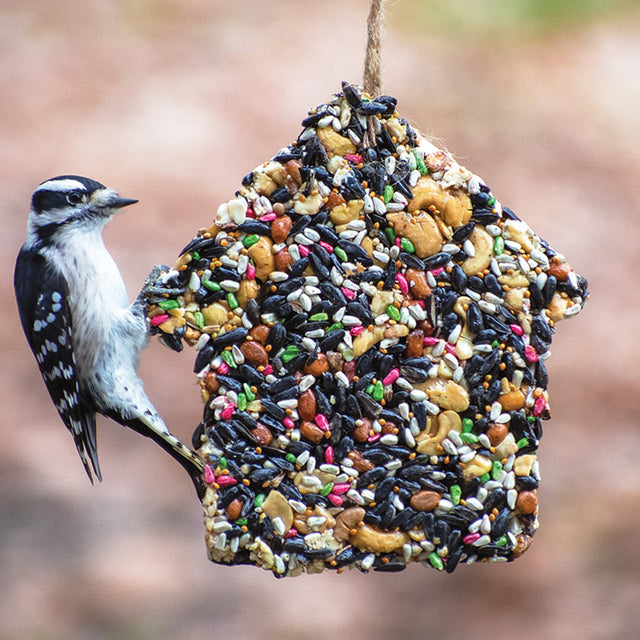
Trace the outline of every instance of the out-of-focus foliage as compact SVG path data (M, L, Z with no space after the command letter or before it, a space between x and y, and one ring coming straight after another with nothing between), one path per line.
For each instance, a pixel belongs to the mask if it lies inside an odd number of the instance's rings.
M394 5L393 12L403 17L407 25L417 29L426 29L444 34L454 33L477 37L520 37L524 35L539 36L542 32L563 29L574 30L588 23L624 16L625 12L638 7L637 0L429 0L408 0Z

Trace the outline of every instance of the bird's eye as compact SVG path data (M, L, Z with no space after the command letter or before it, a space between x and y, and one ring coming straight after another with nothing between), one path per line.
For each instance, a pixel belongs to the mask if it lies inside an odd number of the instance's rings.
M84 200L84 194L83 194L79 192L76 191L69 193L66 198L69 204L76 205L81 204Z

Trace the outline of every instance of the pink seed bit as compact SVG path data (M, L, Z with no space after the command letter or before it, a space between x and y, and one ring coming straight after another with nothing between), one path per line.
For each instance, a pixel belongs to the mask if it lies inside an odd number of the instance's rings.
M402 294L404 295L408 294L409 290L409 284L407 279L404 274L400 273L396 273L396 281Z
M470 545L477 541L480 537L480 533L476 532L477 533L473 533L469 534L463 538L463 543L467 545Z
M349 289L345 287L341 287L341 290L345 297L346 298L351 301L355 299L356 297L356 292L351 289Z
M325 454L325 462L328 464L333 464L334 460L334 454L333 447L330 445L326 447Z
M230 367L229 366L226 362L222 361L216 369L217 372L223 375L226 375L229 371Z
M450 354L455 356L456 355L455 346L447 342L445 345L445 351Z
M303 257L307 257L309 255L310 251L310 249L306 246L301 244L299 245L298 246L300 255Z
M274 212L270 212L270 213L265 214L258 218L260 222L269 222L274 220L278 217L277 216Z
M533 412L534 416L538 416L542 414L547 407L546 399L542 395L535 400L533 408Z
M423 337L423 342L424 346L434 346L439 343L439 339L435 337L427 336Z
M509 327L513 332L514 333L519 336L522 336L524 332L523 328L520 325L516 324L510 324Z
M329 423L327 417L323 414L317 414L315 417L315 422L320 429L324 431L329 431Z
M327 497L330 502L335 506L340 508L343 504L343 499L341 496L337 495L334 493L330 493Z
M328 243L324 241L319 241L318 244L324 248L327 252L332 253L333 253L334 249L333 246Z
M221 413L221 418L224 420L229 420L232 416L235 411L235 409L234 405L229 403L223 409Z
M168 320L170 316L169 315L165 313L166 314L162 314L152 317L154 318L151 318L150 322L153 327L157 327Z
M350 488L350 484L348 483L337 483L336 485L335 483L332 489L332 493L338 495L342 495L348 492Z
M212 484L215 480L215 475L213 470L211 466L205 463L204 468L204 479L207 484Z
M525 348L525 358L528 362L532 363L537 362L538 358L538 355L535 350L531 345L526 345Z
M283 423L287 429L291 429L295 428L295 422L289 417L287 417L283 419Z
M256 275L256 271L254 266L250 262L247 266L246 273L246 279L251 280L255 279Z
M386 375L382 381L384 385L390 385L397 380L400 376L400 371L398 368L394 368Z
M362 326L352 327L350 331L351 336L355 337L361 333L364 329L365 328L361 325Z

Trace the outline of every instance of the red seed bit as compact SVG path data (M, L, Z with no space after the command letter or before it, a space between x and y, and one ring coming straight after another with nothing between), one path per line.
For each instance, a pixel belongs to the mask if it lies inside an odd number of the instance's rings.
M246 278L249 280L254 280L256 276L256 272L255 267L250 262L247 266L246 273Z
M333 246L328 243L324 241L319 241L319 243L317 243L330 253L333 253L334 249Z
M535 350L531 345L526 345L525 348L525 357L528 362L532 363L537 362L538 358L538 355Z
M439 343L439 339L435 337L427 336L425 336L423 340L423 344L426 346L434 346Z
M230 404L225 405L221 413L221 418L224 420L229 420L232 416L235 411L235 409L234 405L229 403Z
M320 429L324 431L328 431L329 429L329 423L327 417L323 414L317 414L314 420L317 425Z
M310 252L309 248L304 245L300 244L302 245L298 245L300 255L303 257L307 257L308 256Z
M283 423L288 429L292 429L295 428L295 423L290 417L286 417L285 419L284 417Z
M223 375L226 375L229 371L229 366L226 362L222 361L218 366L216 369L217 372Z
M228 486L237 484L237 479L227 474L225 475L220 475L215 478L215 482L220 486Z

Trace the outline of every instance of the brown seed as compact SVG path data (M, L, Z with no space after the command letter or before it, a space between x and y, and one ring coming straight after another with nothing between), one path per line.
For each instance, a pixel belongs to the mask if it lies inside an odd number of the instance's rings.
M345 542L349 537L351 530L357 527L359 523L363 520L366 514L365 510L361 507L349 507L341 512L336 518L336 524L334 530L334 538L340 542Z
M270 328L267 325L261 324L257 325L250 330L249 335L255 340L256 340L262 344L266 344L267 339L270 332Z
M497 446L503 441L506 436L508 432L508 428L503 424L492 424L487 431L487 435L489 439L491 446Z
M425 272L417 269L410 268L406 270L406 277L414 297L420 299L424 299L431 294L431 289L427 281L427 277Z
M227 517L229 520L233 521L239 518L241 513L242 508L244 503L240 500L236 498L230 502L227 506L225 510Z
M326 206L326 208L330 210L337 206L342 205L340 204L345 204L345 200L337 191L333 191L329 194Z
M302 421L300 427L300 432L302 436L315 443L315 444L319 444L323 440L324 436L324 432L314 423L309 421Z
M277 202L273 204L273 212L278 216L284 215L285 209L284 205L281 202Z
M289 216L283 215L272 222L271 227L271 235L275 243L279 244L283 242L287 239L290 230L292 226L292 221Z
M421 357L423 354L423 346L424 332L421 330L415 330L410 332L406 340L407 357Z
M288 267L293 264L293 260L286 248L284 248L274 255L274 262L276 270L286 272Z
M204 380L206 388L210 393L217 393L220 385L219 381L217 380L217 376L215 372L209 372L206 376Z
M344 363L344 359L341 353L336 351L328 351L326 355L329 366L331 371L335 373L335 372L342 371Z
M258 424L251 432L256 439L260 445L266 446L270 444L273 440L273 436L270 430L262 424Z
M371 461L366 459L360 451L356 449L354 449L350 452L349 456L353 463L353 468L362 473L373 469L375 465Z
M559 281L566 281L568 275L572 270L571 266L567 263L563 263L553 262L547 270L547 275L553 275Z
M431 511L437 507L442 496L440 493L433 491L425 490L421 490L411 496L410 503L412 508L418 511Z
M521 513L526 514L532 514L536 511L538 500L535 491L521 491L518 496L516 503L516 507Z
M314 420L316 413L316 400L312 390L308 389L299 396L297 410L299 415L303 420L310 421Z
M356 360L351 360L353 361L345 362L343 368L343 372L349 381L351 383L355 374Z
M428 320L423 320L425 321L421 321L417 322L417 328L423 331L426 336L432 336L434 332L434 328Z
M316 359L310 364L306 364L304 369L305 373L313 375L317 377L329 370L329 364L326 355L323 353L318 353Z
M362 418L362 423L360 426L356 426L352 434L355 441L360 442L366 442L369 436L372 423L369 418Z
M289 179L287 182L290 182L298 188L302 183L302 178L300 173L300 169L302 165L299 161L295 160L289 160L284 166L285 171ZM292 190L295 191L295 188ZM287 186L289 187L289 183Z
M390 422L386 422L382 425L381 432L384 435L393 433L397 426Z
M240 345L240 349L248 362L256 367L261 366L267 366L268 362L268 354L264 347L258 341L253 341L249 342L245 342Z

